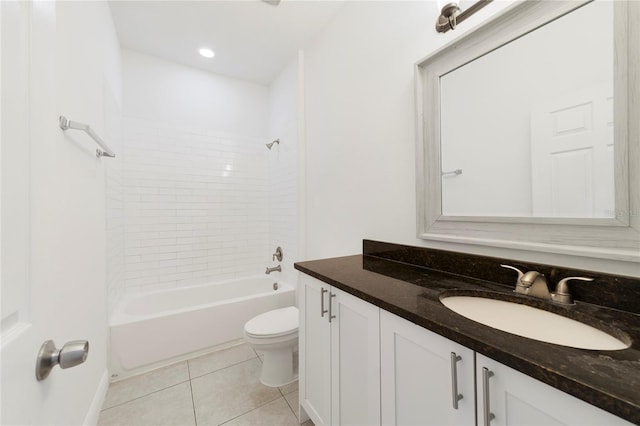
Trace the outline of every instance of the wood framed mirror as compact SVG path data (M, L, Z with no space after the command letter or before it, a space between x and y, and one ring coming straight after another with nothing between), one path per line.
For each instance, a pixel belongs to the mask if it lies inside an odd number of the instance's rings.
M596 1L527 1L513 5L483 25L440 49L416 64L417 118L417 226L419 238L636 262L640 261L640 29L640 3L629 1Z

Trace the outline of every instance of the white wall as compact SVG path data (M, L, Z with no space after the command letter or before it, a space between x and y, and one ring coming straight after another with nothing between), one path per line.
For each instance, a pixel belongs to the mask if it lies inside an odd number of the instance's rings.
M268 235L269 152L264 145L269 135L269 91L267 87L224 77L157 59L153 57L125 50L123 54L124 124L123 205L124 227L124 282L127 289L135 290L192 285L263 273L272 252Z
M219 132L233 133L248 136L264 137L268 130L268 90L265 86L226 77L180 65L128 50L122 50L124 68L123 73L123 89L125 96L123 112L124 116L151 120L187 129L191 128Z
M493 13L508 6L513 2L494 2L455 30L444 34L437 34L433 28L437 12L435 2L347 2L333 21L305 47L305 71L307 222L307 255L309 259L361 253L361 245L364 238L556 264L637 276L637 266L627 263L476 246L422 241L416 237L414 63L471 28Z
M119 97L117 98L111 94L112 92L105 87L105 140L109 141L110 146L116 154L116 158L110 158L105 161L106 211L106 251L107 261L106 270L108 311L112 312L125 290L124 279L124 256L125 252L124 231L123 167L124 147L122 129L122 102L121 83L119 83ZM118 60L118 71L117 76L121 78L120 63Z
M119 69L119 46L106 2L23 2L32 23L30 27L28 93L29 138L24 141L29 147L27 163L29 201L28 210L28 250L29 279L26 285L27 308L20 319L30 325L9 343L2 341L2 424L79 424L96 421L101 395L97 390L106 390L107 342L107 318L105 208L105 159L96 159L94 143L80 132L62 132L57 123L59 113L90 125L98 134L105 135L106 123L115 111L106 104L117 104L121 96ZM63 371L57 367L45 381L37 382L33 374L38 347L47 339L53 339L58 347L71 340L86 339L90 344L88 360L82 365Z
M293 263L299 260L298 243L298 153L299 139L298 135L299 105L299 64L300 58L296 55L278 75L270 87L270 140L279 139L281 144L275 144L268 154L269 168L269 192L268 199L269 213L269 248L272 254L279 245L283 251L282 271L280 275L284 281L295 284L297 280L293 267ZM277 264L270 256L264 259L268 265L273 266Z

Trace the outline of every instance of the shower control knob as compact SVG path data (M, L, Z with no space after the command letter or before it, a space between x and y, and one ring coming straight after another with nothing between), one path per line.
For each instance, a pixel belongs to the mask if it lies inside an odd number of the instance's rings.
M278 246L276 249L275 253L272 256L272 260L275 261L276 259L280 262L282 261L283 257L283 253L282 248Z
M36 377L38 381L45 380L55 365L60 365L60 368L64 369L76 366L86 361L88 355L89 345L88 341L84 340L71 341L65 344L59 351L52 340L48 340L43 343L40 349L37 359L36 368Z

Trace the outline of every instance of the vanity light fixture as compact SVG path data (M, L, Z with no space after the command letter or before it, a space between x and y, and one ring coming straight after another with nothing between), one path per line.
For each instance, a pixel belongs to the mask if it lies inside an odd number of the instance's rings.
M206 58L212 58L216 55L215 54L211 49L205 48L200 48L199 51L200 55Z
M479 0L464 11L461 10L459 6L459 0L438 0L438 8L441 12L441 13L436 22L436 31L440 33L444 33L450 30L454 30L459 22L460 23L493 1L494 0Z

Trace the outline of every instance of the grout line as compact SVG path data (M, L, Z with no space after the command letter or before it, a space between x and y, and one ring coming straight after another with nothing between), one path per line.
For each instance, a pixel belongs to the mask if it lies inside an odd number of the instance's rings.
M185 383L191 380L186 380L182 381L166 387L152 391L148 393L131 399L120 403L101 410L101 412L104 411L110 410L112 409L129 403L146 397L151 395L171 388Z
M194 417L194 425L197 426L197 417L196 413L194 397L193 392L191 378L189 381L189 386L191 394L192 405ZM189 364L187 361L187 365L189 376L190 377L191 377L190 368Z
M207 375L219 372L224 370L247 362L252 361L256 358L254 357L255 358L250 358L246 360L235 363L206 373L196 376L192 377L190 376L191 379L194 379L203 377Z
M299 423L298 415L287 399L283 397L284 398L286 403L294 415L295 418L298 422ZM293 393L292 391L291 393Z
M252 409L230 419L225 421L225 422L218 424L221 425L225 424L242 416L252 412L269 404L274 402L281 398L285 398L280 396L275 398L274 399ZM286 403L286 399L285 399L285 403Z
M257 358L260 360L261 364L263 364L263 360L260 356L260 354L254 349L256 348L252 348L254 352L255 353Z

